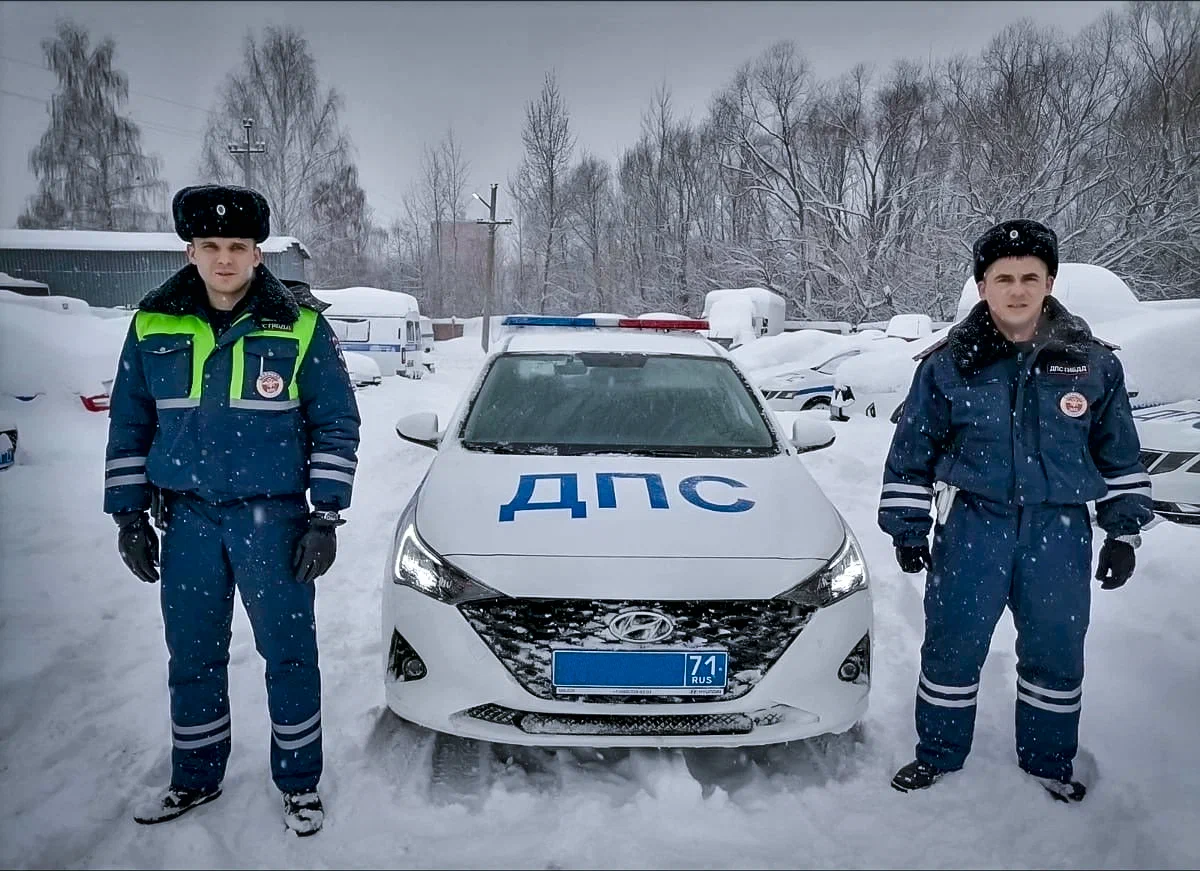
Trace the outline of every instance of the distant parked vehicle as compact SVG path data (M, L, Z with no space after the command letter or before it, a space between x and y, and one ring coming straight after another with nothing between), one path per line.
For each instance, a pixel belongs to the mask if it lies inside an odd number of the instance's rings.
M369 287L350 287L338 289L313 289L313 295L330 305L323 313L340 342L343 351L361 352L375 359L385 375L397 374L419 380L427 370L423 363L425 355L422 348L421 319L417 300L410 294Z
M344 356L353 386L357 388L368 386L377 385L382 382L382 375L378 364L370 357L362 353L350 351L342 351Z
M16 449L18 438L18 429L16 423L5 419L0 419L0 471L15 465Z
M799 366L790 371L778 372L779 367L773 367L771 377L759 380L758 385L769 406L778 411L802 411L817 408L828 408L832 399L834 390L834 373L841 363L862 353L862 348L843 350L812 367Z

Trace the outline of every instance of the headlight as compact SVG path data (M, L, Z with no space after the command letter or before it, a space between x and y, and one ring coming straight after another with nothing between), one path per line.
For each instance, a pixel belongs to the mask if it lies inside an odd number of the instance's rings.
M852 532L846 526L846 536L843 544L827 564L807 579L776 597L807 607L816 608L825 607L855 592L866 588L868 583L866 567L858 544Z
M437 600L452 605L482 599L498 597L502 594L475 580L465 573L446 562L421 539L416 530L415 522L417 498L413 497L401 518L392 564L392 578L394 583L408 586Z

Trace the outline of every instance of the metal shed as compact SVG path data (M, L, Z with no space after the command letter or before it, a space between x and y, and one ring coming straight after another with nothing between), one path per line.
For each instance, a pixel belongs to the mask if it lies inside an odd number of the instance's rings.
M0 271L16 278L42 282L48 285L51 294L80 298L92 305L107 307L131 306L185 265L186 243L173 233L0 229ZM261 244L265 265L279 278L307 281L307 264L312 256L303 244L292 236L271 236Z

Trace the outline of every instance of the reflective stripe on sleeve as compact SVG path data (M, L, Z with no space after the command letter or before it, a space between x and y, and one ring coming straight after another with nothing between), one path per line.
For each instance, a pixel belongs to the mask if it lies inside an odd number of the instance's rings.
M337 481L349 485L353 485L354 481L354 477L352 474L329 470L321 469L312 469L310 472L310 480L324 479Z
M892 497L881 499L879 503L879 509L897 508L909 508L929 510L932 504L932 499L921 500L910 498Z
M323 463L350 469L356 469L357 462L353 460L349 460L333 454L322 452L315 452L310 456L310 461L314 463Z
M147 474L143 473L142 474L117 476L107 479L104 485L105 489L111 489L122 486L148 483Z

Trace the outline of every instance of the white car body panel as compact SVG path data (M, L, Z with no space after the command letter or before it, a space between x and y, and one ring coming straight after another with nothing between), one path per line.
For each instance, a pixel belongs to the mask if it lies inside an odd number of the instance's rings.
M1156 513L1165 518L1180 523L1200 525L1200 400L1187 400L1135 410L1134 416L1142 451L1142 460L1151 476L1152 496Z

